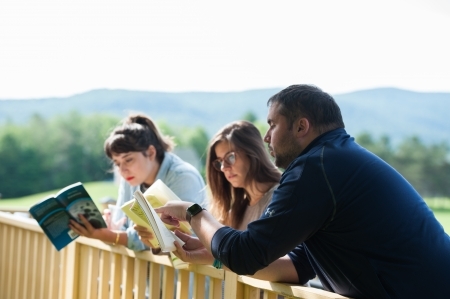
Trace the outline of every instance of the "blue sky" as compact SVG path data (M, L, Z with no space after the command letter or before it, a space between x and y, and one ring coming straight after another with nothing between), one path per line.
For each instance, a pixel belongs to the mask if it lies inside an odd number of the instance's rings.
M450 25L450 2L446 0L308 1L201 1L87 1L1 0L0 5L0 99L34 98L71 95L99 88L163 91L236 91L258 88L284 87L298 83L315 84L331 94L378 87L395 87L417 91L450 92L450 44L448 40Z

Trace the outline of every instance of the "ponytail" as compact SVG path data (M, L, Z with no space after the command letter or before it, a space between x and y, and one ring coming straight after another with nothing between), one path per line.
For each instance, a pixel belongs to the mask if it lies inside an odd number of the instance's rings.
M141 152L145 154L149 146L152 145L156 148L156 157L159 162L162 163L165 153L173 150L175 146L173 139L174 137L162 135L154 122L148 117L142 114L133 114L124 119L121 124L114 129L104 143L104 149L107 156L111 159L113 154L118 154L135 151Z

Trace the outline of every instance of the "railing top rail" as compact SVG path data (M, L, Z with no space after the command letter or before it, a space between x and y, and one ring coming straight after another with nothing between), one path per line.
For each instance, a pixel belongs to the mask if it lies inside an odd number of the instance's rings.
M34 219L19 216L9 213L1 211L0 212L0 222L14 225L14 226L34 231L38 231L41 232L42 230L38 225Z
M235 286L238 283L258 289L276 293L287 297L325 299L337 299L348 298L319 289L310 287L259 280L251 277L237 275L231 272L221 269L217 269L209 265L200 265L190 264L186 270L202 275L230 283ZM80 245L86 245L83 247L98 250L111 252L117 256L129 257L132 259L151 262L165 266L173 267L168 255L153 255L150 251L136 252L121 246L116 246L105 243L101 241L84 237L78 237L73 244ZM43 233L41 228L34 219L23 217L0 211L0 231L2 224L13 226L26 230ZM0 277L7 275L0 272ZM231 277L233 281L230 281L227 277ZM78 264L72 260L73 265ZM6 261L6 255L2 256ZM72 251L75 247L71 245ZM2 247L7 249L8 247Z
M0 211L9 212L27 212L28 214L28 208L24 207L0 207Z

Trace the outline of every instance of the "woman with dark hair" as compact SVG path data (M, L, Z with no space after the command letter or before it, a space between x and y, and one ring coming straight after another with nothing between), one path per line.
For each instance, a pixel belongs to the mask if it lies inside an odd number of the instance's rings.
M207 154L207 165L206 169L207 185L209 192L209 205L208 209L215 218L223 224L239 230L245 230L250 223L258 219L265 211L272 197L273 192L279 184L281 173L272 162L266 149L260 132L253 124L247 121L235 121L222 128L210 141ZM176 235L186 243L183 247L176 243L177 251L174 252L181 260L198 264L212 264L217 267L219 266L212 255L207 251L197 238L185 234L177 230ZM284 256L271 264L266 268L257 272L253 277L272 281L296 282L298 279L295 267L288 256ZM134 226L141 238L145 244L149 244L149 239L153 238L152 234L145 228L140 226Z
M117 204L117 208L132 199L134 193L138 188L143 192L157 180L161 179L180 199L203 203L205 199L205 185L202 177L197 169L171 152L175 146L172 137L166 136L161 133L154 122L148 117L142 114L133 114L123 120L121 124L116 127L105 141L104 148L106 155L110 158L121 177ZM120 209L116 208L111 213L111 219L108 224L108 228L96 229L89 225L88 221L83 221L85 227L71 221L71 228L78 234L103 241L108 243L124 245L130 249L137 251L148 249L139 239L137 232L133 228L133 224ZM154 254L159 249L153 249Z

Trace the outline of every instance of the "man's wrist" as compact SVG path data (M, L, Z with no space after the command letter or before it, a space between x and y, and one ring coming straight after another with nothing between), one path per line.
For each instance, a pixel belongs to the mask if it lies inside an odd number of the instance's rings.
M198 214L204 210L206 210L206 209L202 207L198 204L195 203L186 209L186 220L190 225L192 217L196 216Z

